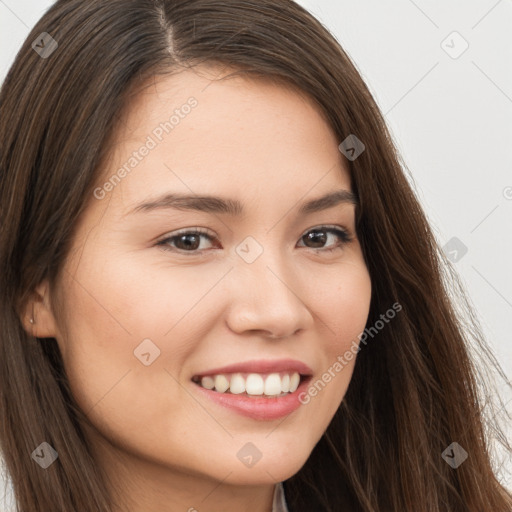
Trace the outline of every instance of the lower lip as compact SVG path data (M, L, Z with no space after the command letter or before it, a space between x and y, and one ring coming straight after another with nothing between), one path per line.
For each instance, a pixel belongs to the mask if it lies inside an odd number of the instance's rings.
M300 407L302 404L299 400L299 395L306 390L311 377L306 377L299 385L295 391L282 397L264 398L218 392L201 387L199 384L194 383L195 387L202 393L213 401L242 415L257 420L267 421L281 418L288 415Z

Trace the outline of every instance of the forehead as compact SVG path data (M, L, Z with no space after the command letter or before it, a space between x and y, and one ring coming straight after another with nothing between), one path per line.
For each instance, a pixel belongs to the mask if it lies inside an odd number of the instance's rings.
M109 161L99 185L112 181L111 200L125 213L141 199L166 192L223 194L253 201L275 201L287 196L298 198L310 193L313 197L334 188L350 188L349 172L338 148L339 142L318 106L305 94L291 87L264 79L241 76L228 76L233 70L201 66L170 75L154 77L132 95L120 119Z

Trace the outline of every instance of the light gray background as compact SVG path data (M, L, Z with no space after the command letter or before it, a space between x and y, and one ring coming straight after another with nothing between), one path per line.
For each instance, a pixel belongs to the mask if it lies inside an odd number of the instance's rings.
M413 183L442 246L456 236L469 250L455 263L477 312L488 341L511 381L512 367L511 319L512 315L512 274L509 269L512 258L512 31L512 0L464 0L442 2L429 0L360 1L336 0L298 0L328 27L354 61L384 114L405 161L413 176ZM0 81L4 77L18 50L30 30L52 2L21 0L0 0ZM504 400L510 412L512 408L511 394L502 386ZM511 468L509 462L503 482L512 489ZM459 55L467 43L469 48ZM512 427L507 434L512 438Z

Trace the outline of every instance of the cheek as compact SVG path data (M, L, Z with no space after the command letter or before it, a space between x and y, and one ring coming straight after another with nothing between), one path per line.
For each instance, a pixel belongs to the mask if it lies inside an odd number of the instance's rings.
M67 282L66 301L74 307L68 308L69 322L75 331L88 338L94 338L93 345L109 354L116 351L126 351L130 354L143 339L162 339L177 327L180 320L195 305L211 284L191 270L187 271L176 268L161 268L142 254L126 254L121 257L116 253L109 254L104 251L100 257L92 252L82 258L74 279Z
M151 429L172 417L179 411L186 417L187 412L179 385L165 370L177 375L180 363L179 351L172 351L171 359L168 345L171 337L164 338L161 332L163 326L155 326L151 321L154 310L154 303L134 300L140 295L141 287L136 284L138 280L116 279L123 276L112 271L105 274L109 279L91 279L85 283L84 275L77 275L81 280L81 285L70 283L66 298L73 306L68 308L66 315L66 336L62 341L66 348L64 362L72 393L80 408L89 418L96 429L109 439L129 444L135 439L148 450L152 449L152 439L158 437L156 432L150 436ZM145 365L147 353L151 364ZM165 327L167 331L172 325L170 321Z
M312 299L311 303L323 324L324 329L331 341L326 348L331 357L340 354L350 347L354 339L358 341L358 336L364 329L369 313L372 289L370 277L367 268L361 263L353 264L347 263L320 278L316 287L309 292Z
M191 268L163 268L160 264L152 265L137 254L122 258L115 254L106 254L105 249L100 257L92 253L84 254L72 278L69 272L65 284L65 339L61 340L65 365L74 394L84 410L88 410L103 399L115 408L110 395L121 397L123 388L135 401L145 387L150 397L163 383L156 383L156 375L161 374L169 392L177 385L164 370L168 369L178 380L182 363L194 348L190 328L197 336L197 304L218 279L216 274L207 279ZM133 382L138 394L129 391L128 386Z
M123 324L123 319L117 312L113 312L111 307L115 299L114 290L106 288L104 282L92 280L86 280L78 274L68 285L66 292L66 303L65 328L62 341L64 365L75 397L84 411L89 410L102 399L105 394L133 363L131 355L133 350L134 339Z
M138 253L116 254L112 255L103 268L101 278L94 284L97 294L102 296L109 312L132 336L134 340L154 337L167 340L195 315L198 305L212 300L207 293L225 272L225 268L211 268L205 272L183 262L176 264L168 263L162 250L151 248Z
M372 288L369 273L363 264L347 265L343 269L337 268L329 280L323 284L319 282L320 293L313 294L311 304L314 304L316 313L319 318L319 327L324 333L321 372L310 384L302 399L311 421L315 422L315 416L321 411L322 424L328 424L341 403L350 383L355 365L359 346L359 337L365 328L369 312Z

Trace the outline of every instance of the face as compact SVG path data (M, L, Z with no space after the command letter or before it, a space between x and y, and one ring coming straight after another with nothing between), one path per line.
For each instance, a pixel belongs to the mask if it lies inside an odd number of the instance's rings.
M352 192L349 173L338 147L340 142L310 99L280 85L234 77L212 83L222 72L204 67L154 80L134 98L120 123L111 157L75 232L74 245L55 289L49 290L53 313L36 310L38 334L56 337L74 396L95 427L88 435L105 467L113 468L113 454L123 457L123 466L135 481L136 476L190 489L190 482L207 482L210 490L221 480L225 485L255 488L287 479L300 469L328 426L348 388L356 357L339 367L336 363L363 332L369 311L371 284L355 229L355 205L340 194L337 201L310 202L336 191ZM214 196L220 199L197 201L197 196ZM316 393L307 391L320 380Z

